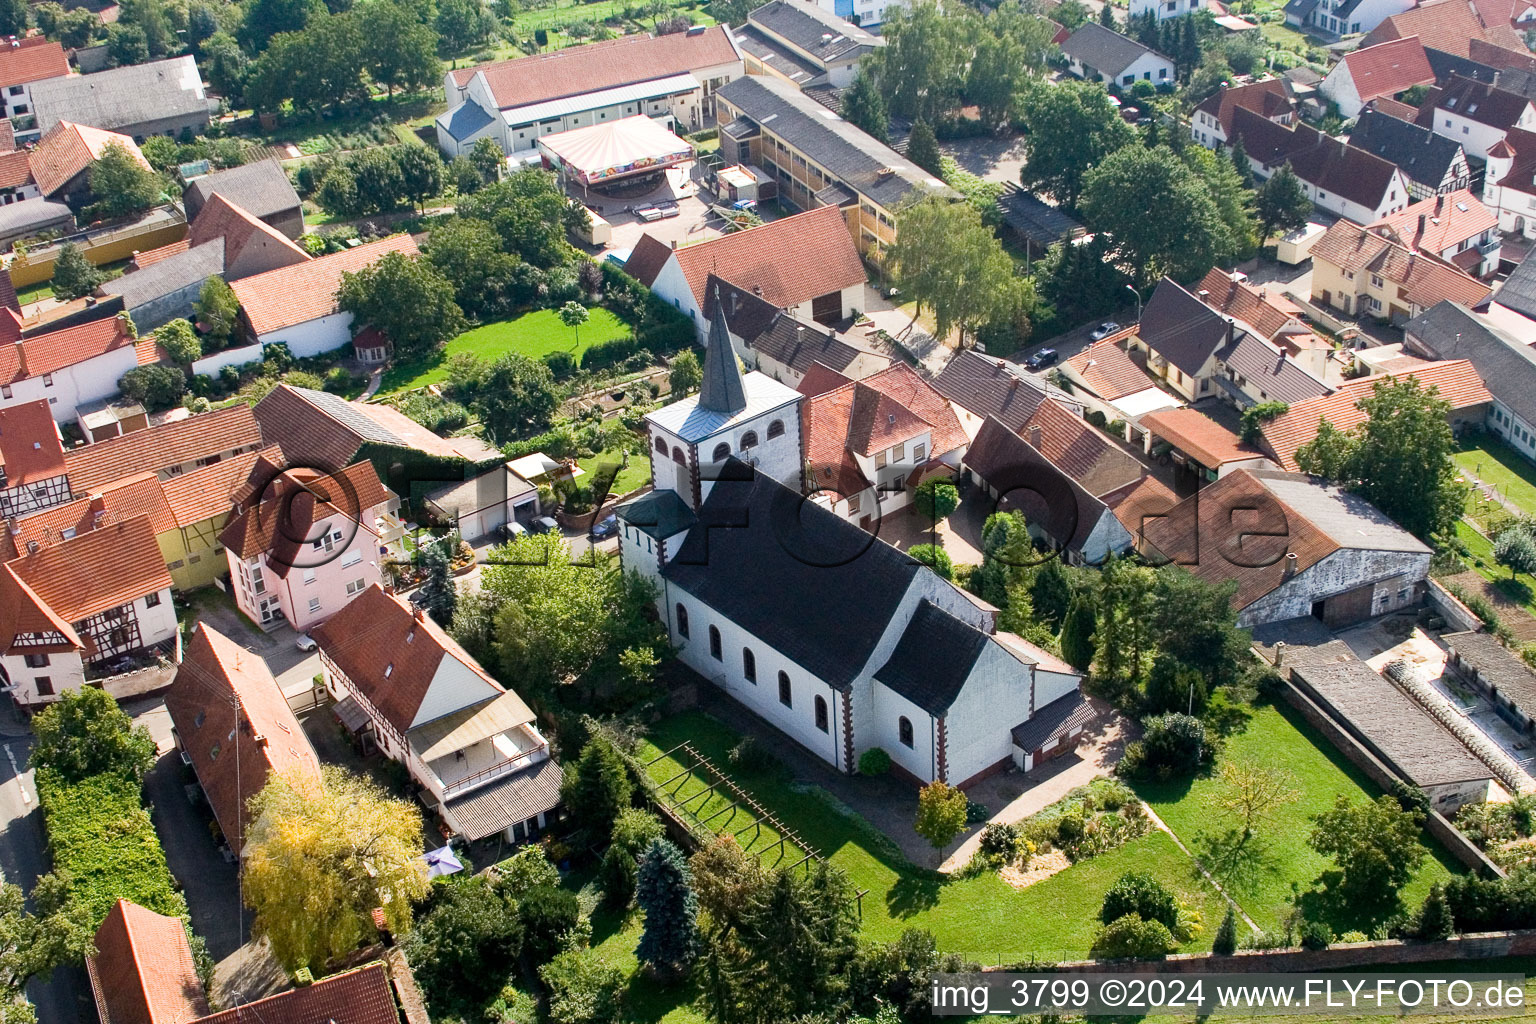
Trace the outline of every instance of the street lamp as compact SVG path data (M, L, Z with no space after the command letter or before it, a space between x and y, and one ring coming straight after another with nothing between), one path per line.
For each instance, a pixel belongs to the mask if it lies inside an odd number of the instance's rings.
M1131 284L1126 284L1125 289L1131 291L1136 300L1136 323L1139 325L1141 319L1142 303L1139 293Z

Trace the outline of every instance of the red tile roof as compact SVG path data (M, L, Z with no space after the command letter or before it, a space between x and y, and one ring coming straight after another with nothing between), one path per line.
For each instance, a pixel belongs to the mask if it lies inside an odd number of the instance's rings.
M1207 305L1254 328L1267 340L1273 340L1284 329L1297 323L1297 317L1273 300L1287 301L1265 288L1255 288L1216 267L1212 268L1197 286L1196 291Z
M1416 85L1432 85L1436 77L1418 36L1408 36L1365 47L1345 55L1343 59L1359 98L1365 102L1378 97L1391 97Z
M117 143L126 149L148 170L150 166L131 137L114 132L61 120L38 143L30 153L32 173L44 196L51 196L89 168L90 164L101 156L109 144Z
M44 79L62 76L70 72L68 60L60 43L53 40L29 45L18 46L0 43L0 88L22 85Z
M196 629L165 700L181 746L191 758L194 770L231 850L242 851L249 819L246 808L249 800L263 788L270 772L291 773L318 780L320 775L319 761L265 661L203 622Z
M391 495L380 481L371 462L361 461L330 475L306 468L289 469L270 477L266 463L258 463L252 472L261 476L251 480L257 503L238 508L219 536L219 542L241 559L250 559L266 552L273 560L272 570L281 577L301 561L300 555L316 523L341 514L359 522L355 532L372 533L374 523L360 519L363 513L387 502Z
M0 409L0 468L4 471L7 487L38 482L54 478L65 472L65 458L59 433L45 399Z
M127 476L147 471L159 473L171 467L203 458L213 458L262 444L261 431L249 405L239 404L230 407L169 422L72 450L64 458L72 489L87 492Z
M1230 134L1233 124L1233 111L1240 106L1266 119L1276 118L1294 110L1288 82L1281 77L1269 80L1224 88L1203 101L1195 110L1214 116L1225 132Z
M1093 394L1106 401L1112 402L1157 386L1156 380L1134 361L1119 344L1125 335L1117 333L1089 346L1066 361L1065 366L1070 368ZM1134 327L1127 331L1134 334Z
M189 238L185 238L151 249L138 252L132 257L132 263L136 269L143 269L170 257L184 252L191 247L192 243Z
M30 154L24 151L10 151L0 153L0 188L17 189L32 183L33 179L31 167Z
M121 898L108 913L94 936L95 955L87 957L87 968L102 1024L188 1024L207 1014L208 1008L181 919L160 915Z
M454 81L461 87L478 73L483 73L492 95L502 110L646 81L741 60L724 26L713 26L698 34L676 33L657 37L634 35L453 71Z
M1048 400L1040 403L1018 432L1051 463L1070 476L1094 497L1101 497L1128 485L1141 477L1145 471L1140 462L1117 446L1107 435L1055 402ZM1039 428L1040 434L1037 443L1033 428Z
M795 389L805 396L813 397L850 383L852 379L820 362L814 362Z
M707 277L712 272L735 286L756 291L767 301L781 308L798 305L818 296L864 282L867 276L839 207L820 208L672 251L701 310L705 302ZM650 286L655 277L638 279Z
M1527 194L1536 195L1536 133L1512 128L1495 148L1503 147L1503 151L1495 154L1502 157L1514 156L1514 160L1506 174L1496 182L1497 185Z
M1522 47L1518 49L1511 48L1509 39L1498 43L1475 39L1469 40L1469 56L1472 60L1501 70L1510 69L1519 69L1529 71L1536 71L1536 57Z
M1186 407L1148 413L1139 420L1139 425L1189 455L1206 468L1215 469L1230 462L1265 458L1265 453L1257 448L1242 442L1238 436L1211 418L1194 409Z
M1179 502L1176 494L1155 477L1148 475L1133 485L1106 496L1105 501L1122 524L1136 539L1139 548L1145 523L1168 513Z
M71 624L62 618L7 566L0 564L0 651L10 652L18 634L54 634L53 642L38 645L34 640L28 644L29 650L51 653L79 652L85 650L85 644Z
M1400 211L1370 224L1368 228L1406 247L1435 254L1441 253L1498 226L1498 218L1467 189L1460 189L1414 203ZM1422 233L1419 224L1421 215L1424 219Z
M375 583L311 632L326 656L361 690L382 716L402 734L412 728L426 693L444 657L454 658L479 680L476 690L484 690L484 699L503 693L505 689L427 615L418 616L403 598L387 594Z
M1428 308L1443 300L1458 302L1469 307L1477 307L1492 293L1489 287L1435 256L1415 252L1347 220L1339 220L1320 237L1311 249L1313 258L1355 274L1368 271L1407 291L1406 300L1421 308Z
M1263 446L1286 470L1296 470L1295 451L1315 438L1320 420L1325 419L1340 431L1347 431L1365 420L1367 415L1357 406L1361 400L1371 395L1376 383L1413 376L1426 388L1434 387L1440 398L1450 402L1454 411L1492 402L1492 397L1470 362L1466 359L1432 363L1406 371L1363 378L1345 382L1332 394L1295 403L1285 412L1263 426Z
M72 623L173 586L148 515L128 520L112 523L34 553L25 554L7 563L60 617Z
M308 985L213 1014L199 1020L194 1024L397 1024L401 1018L395 1004L388 973L382 964L375 963L319 980Z
M155 473L143 473L118 481L94 494L12 521L8 534L4 539L6 557L12 558L25 554L33 543L41 547L59 544L72 537L109 524L147 515L155 535L174 531L178 525L163 491L161 483Z
M222 521L231 513L237 493L244 487L258 459L265 459L268 465L283 466L284 460L280 447L273 445L259 451L242 453L201 468L169 478L162 482L162 488L177 525L185 527L212 520Z
M10 345L0 345L0 383L11 384L22 379L49 374L128 347L135 347L152 339L136 339L128 333L123 318L112 316L32 336Z
M309 262L312 257L286 236L237 205L217 191L204 204L191 225L188 241L192 247L222 238L225 246L224 264L228 274L243 263L256 265L262 272Z
M401 234L301 263L234 281L231 286L239 300L252 329L258 336L330 315L337 311L336 295L344 273L359 271L371 265L387 253L398 252L413 256L419 252L411 235Z
M1415 35L1424 40L1431 40L1434 48L1465 58L1470 57L1469 40L1482 39L1508 47L1511 40L1518 41L1520 36L1507 25L1485 26L1467 0L1439 0L1437 2L1422 4L1403 13L1386 18L1360 41L1362 48Z

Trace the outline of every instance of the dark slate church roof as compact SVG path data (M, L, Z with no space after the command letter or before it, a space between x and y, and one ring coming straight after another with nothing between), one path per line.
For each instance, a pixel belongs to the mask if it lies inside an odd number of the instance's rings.
M918 606L886 663L874 673L875 679L936 717L944 715L959 694L988 640L987 635L944 611L925 598Z
M661 575L832 686L846 689L863 669L916 574L930 570L888 544L733 458L727 461L700 508L697 523Z

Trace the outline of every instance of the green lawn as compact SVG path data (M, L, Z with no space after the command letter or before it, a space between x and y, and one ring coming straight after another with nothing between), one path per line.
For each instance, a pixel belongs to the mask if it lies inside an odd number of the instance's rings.
M1234 855L1220 837L1234 816L1219 803L1228 788L1217 776L1168 784L1142 783L1134 787L1178 836L1207 865L1250 916L1263 928L1276 928L1286 912L1295 886L1305 891L1332 861L1312 851L1308 844L1312 816L1330 807L1338 793L1358 801L1375 798L1381 791L1288 706L1265 705L1255 710L1246 730L1229 738L1222 759L1277 767L1291 774L1290 786L1299 793L1298 801L1280 807L1241 853ZM1426 835L1431 854L1402 893L1405 906L1416 909L1432 884L1463 869ZM1327 917L1336 934L1355 929L1369 931L1370 922L1342 910L1332 910Z
M610 494L616 497L626 494L650 482L650 460L647 454L629 454L628 464L620 469L610 488ZM624 458L624 452L617 449L610 449L599 453L591 458L581 460L579 464L587 473L595 475L600 469L621 464Z
M597 343L631 336L633 328L604 307L589 307L589 321L576 330L563 325L556 310L536 310L512 319L494 322L469 330L450 341L430 358L394 364L384 375L380 393L414 389L440 382L446 378L448 361L455 355L468 353L489 361L509 352L517 352L535 359L560 350L571 352L578 360L586 349Z
M1485 484L1494 486L1499 494L1527 513L1536 511L1536 467L1494 434L1477 433L1463 441L1454 458L1459 467L1475 476Z
M1207 950L1225 904L1166 835L1157 831L1105 855L1089 859L1020 892L991 873L958 881L907 862L887 837L822 792L792 784L781 767L760 772L731 770L732 779L831 861L846 871L856 886L868 891L862 902L862 928L866 938L893 941L906 928L926 928L934 934L940 947L987 964L1014 962L1033 956L1053 959L1080 958L1088 954L1104 892L1124 873L1133 870L1150 872L1174 889L1203 914L1208 927L1186 948ZM732 730L702 713L689 713L669 718L655 726L640 759L648 760L684 739L719 766L728 765L727 754L738 738ZM670 757L652 766L651 775L660 781L682 769Z

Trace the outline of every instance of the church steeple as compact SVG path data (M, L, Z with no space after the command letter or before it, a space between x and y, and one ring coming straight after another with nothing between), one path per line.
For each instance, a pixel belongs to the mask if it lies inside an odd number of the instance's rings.
M742 375L730 339L718 286L715 291L714 313L711 322L702 369L702 385L698 402L699 407L731 415L741 412L747 406Z

